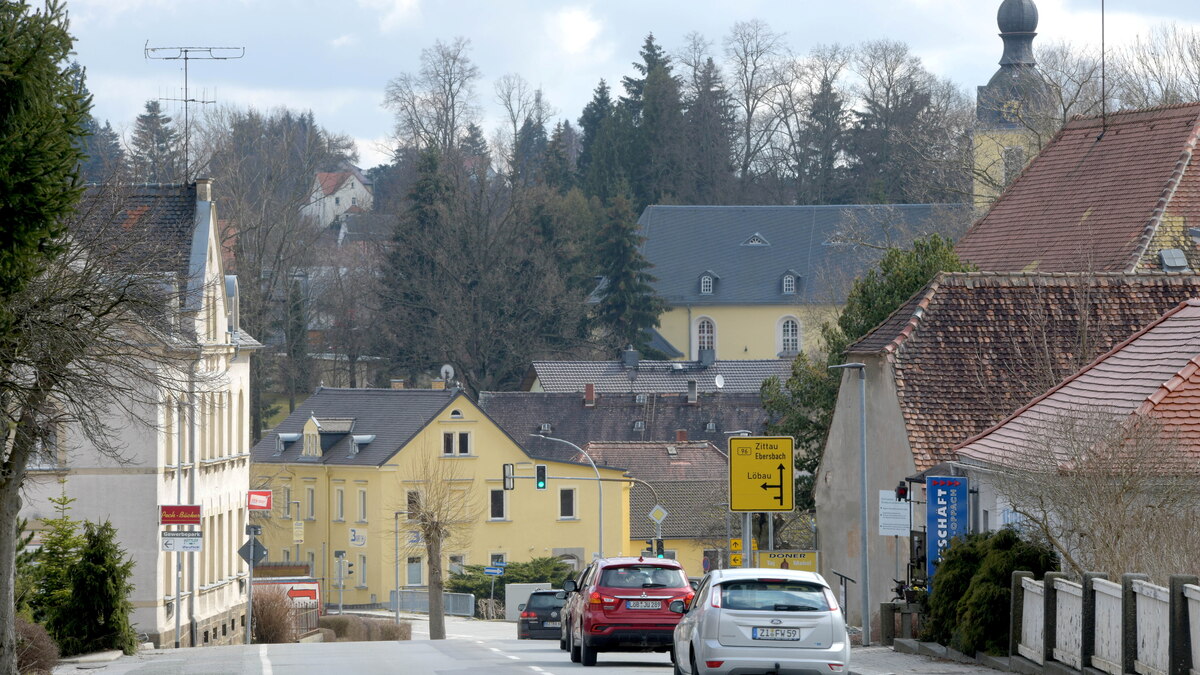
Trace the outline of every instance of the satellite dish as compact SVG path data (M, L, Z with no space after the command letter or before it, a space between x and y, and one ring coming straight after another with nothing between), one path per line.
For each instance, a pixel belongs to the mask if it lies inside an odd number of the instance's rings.
M717 374L714 379L714 383L717 389L722 389L725 383L723 375Z
M453 366L449 364L446 364L441 367L440 372L442 380L448 382L453 379L455 372Z

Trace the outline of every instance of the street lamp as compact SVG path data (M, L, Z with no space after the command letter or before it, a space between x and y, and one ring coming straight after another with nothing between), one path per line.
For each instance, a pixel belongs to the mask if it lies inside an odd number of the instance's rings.
M830 369L856 369L859 375L860 389L860 497L861 560L860 571L862 583L861 609L862 613L862 646L870 645L870 620L868 542L868 517L866 432L865 363L853 362L831 366Z
M565 444L573 448L582 454L588 460L596 474L598 498L598 546L597 553L598 557L603 557L603 508L602 481L597 466L589 454L579 446L569 441L540 434L528 434L532 437L536 437Z

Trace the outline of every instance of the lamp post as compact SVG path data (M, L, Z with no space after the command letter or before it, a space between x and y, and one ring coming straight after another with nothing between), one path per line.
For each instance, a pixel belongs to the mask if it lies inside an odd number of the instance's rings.
M597 466L589 454L579 446L569 441L544 435L536 434L530 434L531 437L537 437L565 444L573 448L582 454L588 460L596 474L598 498L598 546L597 553L598 557L603 557L603 508L602 481Z
M870 645L870 610L869 591L870 587L868 553L868 516L866 432L866 399L865 376L866 364L858 362L830 366L831 369L856 369L859 375L860 411L860 500L861 559L860 572L862 587L861 605L862 619L862 646Z
M293 522L293 538L295 535L296 523L301 523L301 527L303 527L302 523L302 519L300 511L300 506L301 502L297 500L289 501L289 506L295 504L295 514ZM300 547L300 543L296 542L296 563L299 564L301 555Z

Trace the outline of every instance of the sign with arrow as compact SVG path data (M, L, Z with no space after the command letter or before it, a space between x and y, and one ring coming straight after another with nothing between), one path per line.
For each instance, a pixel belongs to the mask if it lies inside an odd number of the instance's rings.
M740 436L729 438L729 482L730 510L737 512L786 512L794 510L794 440L790 437L752 437Z

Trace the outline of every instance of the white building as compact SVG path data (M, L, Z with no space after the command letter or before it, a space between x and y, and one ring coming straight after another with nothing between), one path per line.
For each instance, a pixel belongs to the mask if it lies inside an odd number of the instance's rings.
M311 201L301 209L301 214L311 219L321 228L329 227L340 215L347 214L364 213L371 210L373 199L372 193L360 174L356 171L344 171L340 172L318 172L314 180Z
M155 410L141 409L141 417L158 421L154 428L133 419L112 419L126 462L119 462L95 449L77 429L59 429L59 462L31 468L26 484L22 514L35 528L38 519L56 515L48 499L64 493L75 500L68 515L78 520L111 521L126 554L134 561L132 604L134 629L161 647L175 645L178 618L180 646L242 643L245 634L247 566L236 551L245 541L246 493L249 486L249 355L260 345L238 328L238 287L236 277L224 275L210 180L200 180L188 185L133 186L118 217L125 226L144 226L169 250L182 251L169 276L186 285L185 306L178 309L179 333L196 353L191 372L174 375L188 384L185 391L161 392ZM169 529L199 529L202 533L202 552L162 552L160 532ZM160 505L193 504L201 506L201 526L160 526ZM176 585L178 557L182 557L182 589Z

